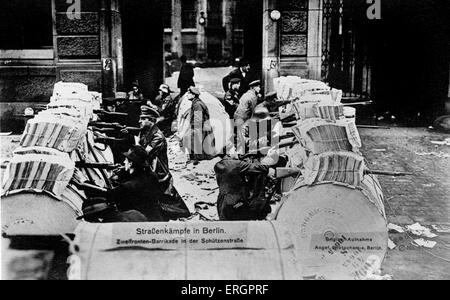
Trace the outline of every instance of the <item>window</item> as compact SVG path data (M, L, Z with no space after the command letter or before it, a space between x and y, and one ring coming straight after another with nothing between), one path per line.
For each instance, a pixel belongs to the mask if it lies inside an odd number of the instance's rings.
M236 0L235 5L235 11L233 21L233 25L234 29L243 29L244 27L244 13L247 8L245 6L244 0Z
M197 26L197 15L196 17L197 12L196 5L197 1L195 0L182 0L182 28L196 28Z
M164 28L171 28L172 26L172 0L164 0L166 1L162 1L163 9L163 20Z
M208 11L207 16L208 20L207 25L210 27L222 27L223 25L223 4L222 0L209 0L208 3Z
M0 10L0 49L48 49L53 47L52 12L51 0L9 0L7 1L2 1L2 6Z

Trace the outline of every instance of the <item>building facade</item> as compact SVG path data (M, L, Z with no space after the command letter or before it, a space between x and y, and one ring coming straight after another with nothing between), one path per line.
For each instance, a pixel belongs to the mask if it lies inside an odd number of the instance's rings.
M113 96L115 92L127 90L131 81L138 80L142 86L145 95L151 95L163 81L163 29L161 11L161 1L157 0L124 1L119 0L9 0L2 4L0 15L0 107L3 127L11 119L23 113L24 108L48 102L54 85L58 81L72 81L86 83L91 91L102 92L104 96Z
M102 92L104 96L111 96L118 91L126 91L133 80L139 80L145 95L150 99L164 79L164 60L167 53L177 56L184 54L191 59L214 62L229 62L240 56L248 58L263 80L266 92L272 90L273 77L291 75L327 81L333 86L344 90L347 97L364 98L371 97L388 109L400 107L399 102L411 110L413 102L419 104L410 113L430 110L441 113L450 94L449 87L448 0L414 0L381 1L381 19L369 19L367 12L370 6L363 0L49 0L7 0L0 11L0 108L3 124L15 115L21 114L26 107L48 102L54 83L61 80L84 82L91 90Z

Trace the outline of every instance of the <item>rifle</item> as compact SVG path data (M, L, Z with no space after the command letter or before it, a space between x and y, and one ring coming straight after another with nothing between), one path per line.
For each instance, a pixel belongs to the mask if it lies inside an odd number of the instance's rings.
M398 177L405 176L414 176L414 174L413 173L401 172L383 171L379 170L369 170L367 169L363 171L365 175L371 175L392 176ZM277 168L276 172L277 176L276 175L277 179L284 179L290 177L294 177L298 176L301 172L301 170L297 168Z
M270 111L274 110L278 109L278 108L292 103L291 102L290 100L286 100L284 101L278 101L266 102L266 106Z
M122 165L103 163L93 163L87 162L79 161L75 163L75 166L78 168L85 168L96 169L111 170L115 170L121 166Z
M90 126L98 128L102 128L119 129L124 129L126 126L119 123L115 123L97 122L91 122L87 125Z
M101 115L116 116L127 117L128 115L127 113L115 112L110 112L103 110L99 109L101 110L94 110L94 113L97 114Z
M108 190L104 188L99 187L95 185L86 183L80 183L80 182L76 180L72 180L71 183L73 184L80 190L88 192L97 193L106 194Z

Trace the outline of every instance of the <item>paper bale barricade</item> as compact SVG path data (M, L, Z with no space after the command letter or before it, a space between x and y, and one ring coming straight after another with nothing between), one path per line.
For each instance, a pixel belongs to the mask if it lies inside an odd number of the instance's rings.
M81 182L91 179L100 186L106 187L106 182L100 171L92 169L75 169L75 163L79 161L109 163L113 163L109 148L97 147L94 142L94 133L88 129L89 122L95 118L94 109L100 109L101 93L89 92L86 85L79 83L66 83L60 82L55 84L54 91L46 110L39 112L34 118L29 120L21 137L19 147L14 151L13 156L7 168L2 185L2 229L9 234L50 234L69 233L73 232L79 222L75 219L82 214L82 204L86 199L86 195L75 187L70 181L74 178Z
M387 250L388 236L383 194L376 176L367 175L367 166L360 150L362 143L355 121L356 110L341 103L342 91L332 89L322 82L291 76L275 79L275 89L279 99L292 101L290 105L279 110L281 118L295 117L297 124L291 129L299 143L286 151L289 158L289 167L301 169L299 175L284 180L283 186L285 194L276 216L277 221L289 222L298 237L297 244L302 262L303 271L308 276L341 279L363 279L367 261L374 261L381 266Z

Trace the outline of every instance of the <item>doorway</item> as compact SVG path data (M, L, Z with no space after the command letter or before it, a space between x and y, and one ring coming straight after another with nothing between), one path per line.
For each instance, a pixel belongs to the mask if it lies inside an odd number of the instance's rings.
M132 82L138 80L141 90L146 98L151 98L155 95L159 85L163 83L164 70L163 43L163 38L164 30L163 25L162 2L163 0L141 0L137 1L121 0L122 29L123 43L124 69L124 81L125 89L129 90Z
M241 2L239 7L242 10L238 16L243 20L243 56L249 60L257 78L261 78L262 74L263 30L263 1L259 0L237 0Z

